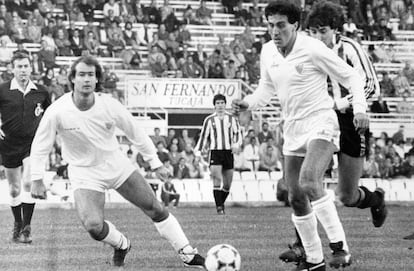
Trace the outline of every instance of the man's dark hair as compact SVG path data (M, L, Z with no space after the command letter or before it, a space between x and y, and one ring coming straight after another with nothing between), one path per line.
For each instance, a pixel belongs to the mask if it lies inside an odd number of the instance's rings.
M82 56L77 59L72 65L70 69L69 76L69 80L71 88L74 89L74 84L71 79L74 79L76 75L76 68L79 63L83 63L89 66L95 66L95 75L97 79L96 87L95 91L102 91L103 87L102 86L102 81L103 71L101 66L96 58L92 56Z
M216 94L213 99L213 105L217 104L216 103L216 101L220 100L225 102L226 104L226 97L224 95L220 94Z
M14 67L14 61L17 60L27 59L26 58L29 60L30 63L30 57L27 53L19 51L18 51L14 53L11 60L11 63Z
M342 10L342 6L331 2L326 1L322 1L317 3L308 15L306 20L306 24L307 28L312 27L319 27L328 26L332 29L336 29L340 31L342 30L343 25L345 21L344 16Z
M269 16L277 15L275 14L283 15L287 16L288 20L289 23L292 24L296 22L298 23L298 28L299 28L301 16L301 8L287 0L277 0L279 1L270 2L265 9L265 16L267 20Z

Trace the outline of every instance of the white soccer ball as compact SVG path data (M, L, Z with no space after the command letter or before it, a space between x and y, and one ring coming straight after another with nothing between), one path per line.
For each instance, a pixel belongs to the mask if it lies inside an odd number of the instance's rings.
M241 264L241 258L239 253L233 246L226 244L220 244L213 247L208 251L207 256L205 262L205 266L208 271L239 271Z

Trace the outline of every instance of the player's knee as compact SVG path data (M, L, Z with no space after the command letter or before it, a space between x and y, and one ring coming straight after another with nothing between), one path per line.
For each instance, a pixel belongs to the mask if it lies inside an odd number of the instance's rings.
M20 187L16 185L11 185L9 188L9 193L12 198L14 198L20 195Z
M339 200L346 206L348 207L352 207L356 206L356 200L354 199L354 195L352 193L348 193L340 191L337 191L337 195Z
M299 192L300 191L293 191L293 192L288 194L288 199L291 206L294 210L302 209L306 206L306 202L307 198L304 194Z
M85 228L87 232L91 235L91 237L97 240L102 230L103 226L103 221L99 219L89 218L83 221L84 228Z
M169 213L165 207L161 205L160 206L161 208L154 209L154 211L151 216L152 221L156 223L159 222L163 221L168 218Z

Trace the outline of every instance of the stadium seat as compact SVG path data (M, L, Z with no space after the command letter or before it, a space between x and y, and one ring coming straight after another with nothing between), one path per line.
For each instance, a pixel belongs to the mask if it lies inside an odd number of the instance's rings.
M241 180L241 175L239 171L234 171L233 175L233 179L234 181Z
M272 171L271 173L270 171L270 176L271 180L275 180L276 181L282 178L283 176L283 172L281 171Z
M207 202L212 202L214 201L213 190L213 185L212 181L208 179L207 180L203 179L205 180L199 180L200 190L201 197L200 201Z
M245 172L241 172L241 180L243 181L247 181L256 180L256 177L255 172L251 171L243 171Z
M360 182L360 184L364 186L370 190L372 191L376 189L376 180L374 179L361 179Z
M268 180L270 179L270 175L269 172L265 171L258 171L257 173L256 171L256 176L257 180Z
M197 202L201 201L200 185L197 179L183 179L184 195L181 195L182 201L193 202Z
M276 189L277 181L273 180L260 180L258 183L259 189L261 196L260 195L261 201L276 201Z
M253 180L254 181L244 181L244 186L247 198L247 201L251 202L252 201L260 201L261 199L261 195L259 190L259 186L257 181Z
M237 181L233 182L228 199L228 201L243 202L245 202L247 198L246 197L246 193L244 187L244 185L242 181Z

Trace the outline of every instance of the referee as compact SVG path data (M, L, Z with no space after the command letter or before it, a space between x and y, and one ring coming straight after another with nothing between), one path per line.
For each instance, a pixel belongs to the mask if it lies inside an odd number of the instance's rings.
M13 235L12 239L14 242L27 243L32 243L30 224L35 204L30 192L31 187L29 167L29 157L32 141L43 113L50 104L50 100L49 95L45 87L35 84L29 79L32 71L29 55L21 52L16 52L12 58L11 62L13 66L14 79L0 84L0 110L1 118L0 141L0 152L5 171L9 184L9 191L11 198L10 203L15 222L14 221ZM22 190L22 181L23 183L23 193Z
M234 159L232 151L232 148L241 146L242 137L239 123L235 116L225 111L226 103L226 97L221 94L216 94L213 99L213 104L215 109L214 113L206 117L204 121L201 133L198 142L195 147L195 153L200 153L207 149L210 149L210 171L213 182L213 193L218 214L225 214L224 204L229 193L233 178L234 166Z

